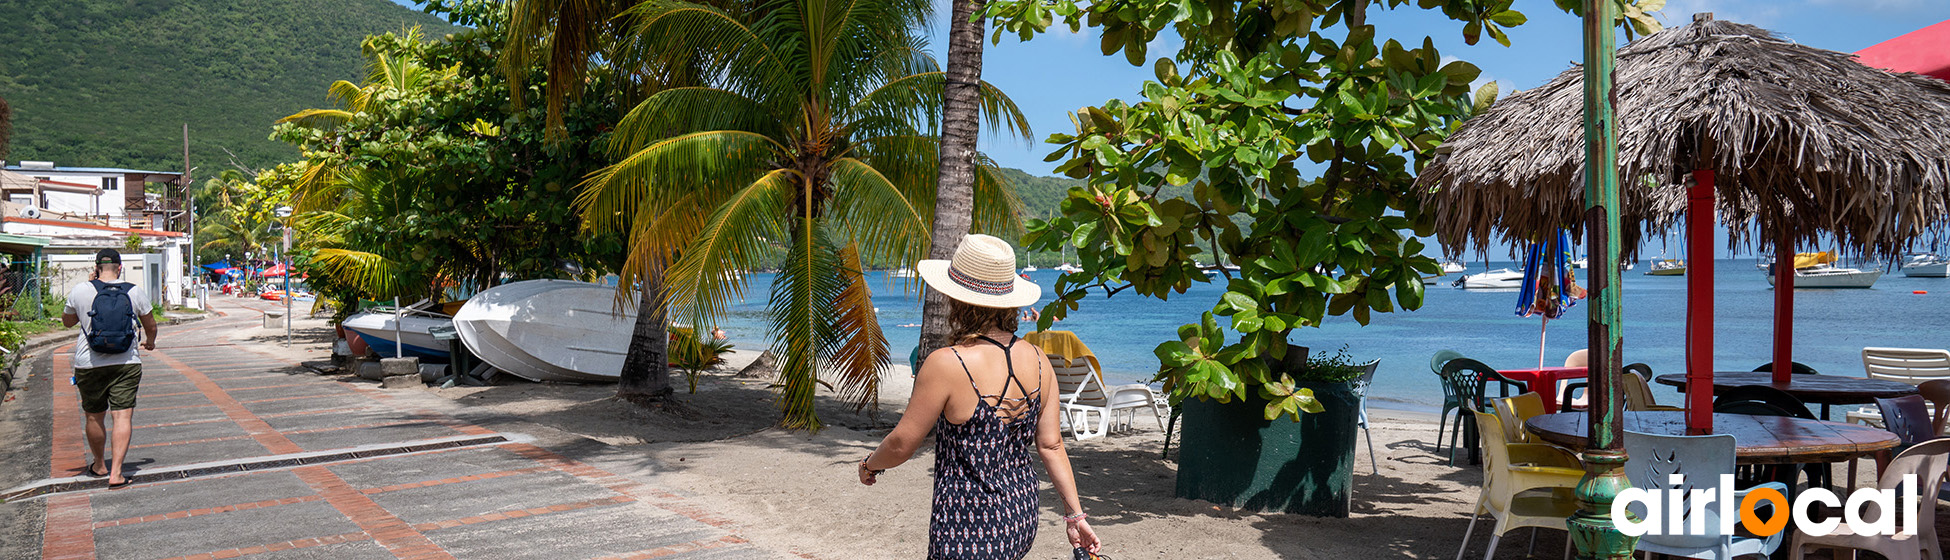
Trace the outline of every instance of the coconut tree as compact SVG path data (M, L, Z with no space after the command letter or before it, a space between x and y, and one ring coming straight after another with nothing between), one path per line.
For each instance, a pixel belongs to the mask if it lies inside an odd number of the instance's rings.
M672 259L663 279L674 314L704 328L744 295L747 271L778 264L767 311L780 365L785 427L816 430L821 426L812 404L816 385L828 385L864 406L877 399L878 375L891 362L861 269L863 262L913 263L926 253L935 200L934 183L940 145L935 132L945 80L917 32L931 9L928 0L765 0L740 12L685 2L647 3L631 8L631 39L651 52L686 58L714 78L708 86L669 88L654 94L628 112L611 139L619 162L591 176L577 202L589 228L632 233L626 285L643 261ZM990 165L978 168L972 215L976 227L987 232L1015 229L1017 202ZM995 87L982 83L978 92L990 126L1028 136L1028 125L1012 102ZM783 264L763 260L774 249L784 249ZM821 371L830 371L836 384L821 380Z

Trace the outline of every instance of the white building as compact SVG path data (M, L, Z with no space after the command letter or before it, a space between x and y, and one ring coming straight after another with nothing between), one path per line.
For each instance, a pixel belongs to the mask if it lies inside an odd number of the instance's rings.
M158 230L170 229L170 220L180 215L180 204L147 192L147 183L179 184L183 179L180 173L115 168L61 167L45 161L24 161L0 169L0 190L8 201L69 217L98 220L111 225Z
M186 221L174 202L147 192L147 183L181 183L182 174L113 168L58 167L49 162L20 162L0 169L0 234L31 236L49 241L41 250L47 277L57 292L88 278L95 252L108 247L123 251L126 280L144 287L168 304L183 305L189 284L185 274L188 233L167 230ZM130 251L131 237L139 238L140 250Z

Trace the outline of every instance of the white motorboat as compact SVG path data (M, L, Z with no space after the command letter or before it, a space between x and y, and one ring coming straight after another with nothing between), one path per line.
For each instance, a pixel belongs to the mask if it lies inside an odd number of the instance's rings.
M888 274L889 278L903 279L906 278L918 278L918 274L913 268L901 268L889 272Z
M406 356L446 362L450 357L448 341L437 340L428 332L433 328L453 325L453 318L410 307L400 311L397 322L395 312L390 309L382 309L356 314L342 322L341 326L360 338L373 353L385 358L398 357L402 353Z
M1588 267L1588 259L1584 258L1579 258L1568 262L1568 266L1573 269L1583 269Z
M1902 265L1901 270L1906 277L1942 278L1950 277L1950 259L1945 259L1934 254L1914 254Z
M1685 274L1686 268L1684 261L1673 259L1656 259L1651 262L1651 268L1644 274L1652 276L1681 276Z
M1505 268L1477 274L1461 276L1452 285L1467 289L1519 289L1522 285L1525 274Z
M1832 266L1827 263L1795 269L1794 288L1861 289L1871 288L1883 274L1882 270L1875 269L1865 270ZM1775 276L1769 273L1767 280L1770 286L1775 285Z
M454 322L468 348L492 366L515 375L537 381L612 382L619 376L633 331L635 308L617 309L614 287L563 280L534 280L502 285L477 294L457 313Z
M1020 271L1023 273L1027 273L1036 272L1040 269L1032 265L1033 266L1026 266Z
M1074 273L1083 272L1082 268L1067 262L1065 262L1053 268L1054 270L1068 274L1069 273Z
M1441 263L1441 271L1445 274L1451 274L1465 272L1467 269L1465 265L1456 261L1449 261Z

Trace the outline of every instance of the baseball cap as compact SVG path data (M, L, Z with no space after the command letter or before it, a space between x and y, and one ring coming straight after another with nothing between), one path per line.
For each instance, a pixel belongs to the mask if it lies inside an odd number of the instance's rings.
M97 253L95 261L97 265L104 264L122 264L121 256L117 250L113 249L102 249Z

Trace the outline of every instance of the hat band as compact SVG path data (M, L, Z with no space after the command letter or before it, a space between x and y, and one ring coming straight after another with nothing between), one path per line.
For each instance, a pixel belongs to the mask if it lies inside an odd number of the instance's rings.
M947 274L950 280L962 287L986 295L996 296L1009 294L1013 291L1015 282L1013 278L1001 281L989 281L973 278L963 273L950 264L947 270Z

